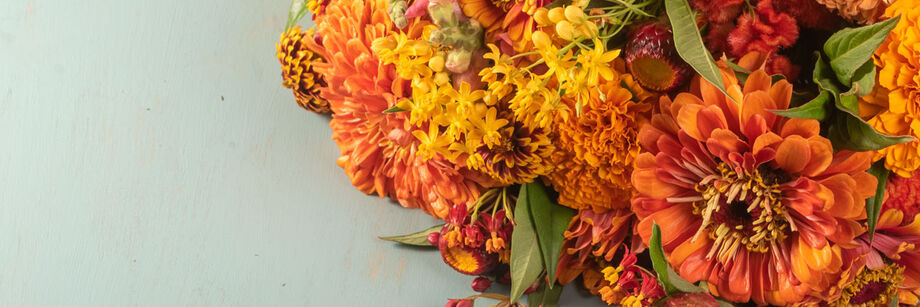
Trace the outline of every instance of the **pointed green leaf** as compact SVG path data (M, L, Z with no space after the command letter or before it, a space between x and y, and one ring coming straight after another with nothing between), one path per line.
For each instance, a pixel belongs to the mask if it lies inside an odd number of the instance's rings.
M384 237L379 237L379 239L396 242L409 245L418 246L432 246L427 239L428 234L438 232L442 229L444 225L442 223L441 225L437 225L421 231L410 234L405 235Z
M562 291L563 286L558 284L551 288L547 286L541 287L536 291L528 295L528 306L533 307L556 307Z
M686 62L704 79L715 86L727 96L731 99L734 100L726 91L719 68L703 43L700 32L696 24L695 14L686 0L665 0L666 11L671 25L676 49L681 58Z
M676 287L670 282L669 276L667 269L670 267L665 258L661 240L661 233L660 228L657 223L653 223L653 229L649 244L649 254L655 271L659 281L664 288L667 294L671 294L677 291Z
M868 172L877 178L878 182L876 189L876 193L871 197L866 200L866 207L868 230L870 241L874 238L874 234L881 211L881 207L883 203L885 192L885 187L890 172L884 166L884 160L881 160L874 163Z
M898 293L896 292L889 305L889 307L898 307L899 305L899 300Z
M556 269L561 252L564 239L564 233L575 213L572 209L557 204L549 198L543 185L538 182L523 184L522 192L526 186L527 195L531 214L547 272L547 278L552 284L555 280Z
M873 53L888 35L898 22L900 17L896 17L875 24L856 28L847 28L839 31L832 35L824 44L824 53L828 55L831 68L835 73L836 79L842 84L851 84L855 71L869 61Z
M395 113L409 111L396 106L395 106L383 111L383 113Z
M727 301L720 299L716 299L717 302L720 307L734 307L735 305Z
M839 150L867 151L878 150L893 145L912 141L916 139L910 136L889 136L878 132L870 125L861 119L845 112L838 112L835 115L836 121L828 128L828 138L832 141L834 149Z
M706 292L708 291L686 280L679 275L672 267L668 265L667 270L669 282L680 292L693 293L699 293Z
M858 96L864 96L870 94L872 89L875 84L876 71L876 67L873 61L867 61L863 66L857 69L853 77L852 88L858 88Z
M293 0L290 7L289 14L285 29L288 29L292 27L309 11L306 5L306 0Z
M826 104L831 98L830 92L826 91L821 91L821 93L814 99L801 106L784 110L771 110L774 114L792 118L800 118L815 119L821 121L826 118L827 114Z
M511 276L511 282L510 301L515 302L522 296L523 292L535 282L544 269L544 264L532 218L530 212L530 203L528 185L523 185L520 190L514 213L514 219L515 225L512 233L511 256L510 262Z
M819 52L815 52L817 58L813 72L813 81L823 90L831 92L836 100L836 96L840 94L843 91L837 80L835 79L833 70L830 67L824 60L822 56Z

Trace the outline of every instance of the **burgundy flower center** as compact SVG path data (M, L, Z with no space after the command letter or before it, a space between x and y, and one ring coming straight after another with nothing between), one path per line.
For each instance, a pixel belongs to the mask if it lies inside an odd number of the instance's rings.
M896 285L900 284L903 279L903 275L904 267L891 263L880 269L872 270L874 269L865 268L845 287L839 299L829 305L833 306L887 306L897 292Z
M717 168L718 174L712 174L706 177L695 188L701 195L693 200L693 212L702 217L703 221L695 239L705 231L714 243L707 257L717 256L721 259L733 258L741 246L750 251L765 253L773 243L784 239L791 224L788 222L791 218L781 200L781 191L778 185L786 178L770 169L757 169L752 172L744 170L738 172L723 161Z

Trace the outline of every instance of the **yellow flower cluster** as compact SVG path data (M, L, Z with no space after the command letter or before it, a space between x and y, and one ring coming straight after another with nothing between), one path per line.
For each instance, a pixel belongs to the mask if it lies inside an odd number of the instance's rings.
M916 47L920 42L920 38L917 34L917 29L920 24L920 0L900 0L894 2L885 12L886 19L899 15L901 19L883 43L876 51L874 59L876 65L879 69L877 78L878 82L870 95L863 98L860 105L861 116L880 132L892 135L909 135L920 138L920 77L920 50ZM885 158L885 166L902 177L911 177L916 169L920 169L920 140L888 147L878 151L876 160Z

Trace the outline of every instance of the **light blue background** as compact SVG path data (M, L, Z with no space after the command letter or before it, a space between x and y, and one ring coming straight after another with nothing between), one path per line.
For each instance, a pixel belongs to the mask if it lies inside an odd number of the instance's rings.
M356 191L335 162L339 151L329 137L328 119L299 109L282 83L273 48L284 25L289 1L88 0L82 1L0 0L0 269L0 306L443 306L448 297L469 296L471 277L458 274L442 263L437 252L405 248L375 239L377 235L405 234L437 223L422 212L402 209L391 202ZM583 298L570 288L563 299L571 305L601 305L596 297Z

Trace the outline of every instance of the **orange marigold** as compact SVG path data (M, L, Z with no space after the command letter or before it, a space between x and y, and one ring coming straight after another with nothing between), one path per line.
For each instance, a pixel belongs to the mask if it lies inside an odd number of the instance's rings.
M289 29L282 34L276 46L277 56L282 67L283 86L292 89L298 104L305 109L318 113L330 113L328 101L319 97L319 88L326 86L323 76L314 70L313 63L322 62L322 58L308 48L304 40L313 40L312 29L305 32L297 26Z
M920 0L900 0L893 3L885 12L885 17L901 16L898 23L875 53L874 60L878 70L877 82L871 94L863 98L860 105L861 116L879 131L891 135L910 135L920 138L920 77L920 49L916 48L920 38L916 32L920 19ZM875 160L885 158L885 167L903 177L910 177L920 166L920 140L896 145L879 150Z
M642 102L652 96L635 83L630 74L617 74L612 80L601 83L598 87L599 91L590 91L589 98L581 110L581 115L575 116L575 102L570 99L562 100L568 105L568 109L559 111L557 118L554 123L556 150L551 158L556 169L545 177L559 193L560 204L577 209L593 208L602 211L608 209L627 208L634 191L629 179L636 159L639 153L638 134L638 127L646 122L650 105ZM614 66L620 66L622 72L622 61L618 60Z
M316 16L317 31L322 38L322 46L314 47L329 63L317 64L315 70L325 75L328 85L320 90L322 97L328 100L334 114L330 125L333 130L333 137L343 154L337 161L358 189L366 193L376 193L382 197L388 196L406 207L418 208L443 219L452 205L473 203L479 196L482 188L472 171L438 155L426 160L417 155L418 140L410 133L415 127L408 123L409 112L384 113L400 100L410 96L410 81L399 79L393 65L383 65L371 49L372 41L398 30L386 15L387 0L336 0L328 3L323 14ZM413 21L405 30L411 38L421 37L421 32L426 23Z
M637 159L637 166L632 175L632 182L638 193L632 200L632 207L640 221L636 230L647 244L654 222L662 227L662 243L670 264L686 279L692 282L705 280L714 294L735 302L753 301L758 304L784 305L801 301L810 292L828 288L842 269L841 251L865 228L855 221L866 217L864 200L873 195L877 179L866 172L870 165L872 154L843 151L835 153L829 140L819 135L819 124L816 120L782 118L768 110L788 108L793 86L783 79L772 84L770 76L761 69L750 74L743 87L724 62L719 62L729 97L709 83L696 78L689 92L678 94L675 99L661 98L661 111L640 132L639 137L643 152Z

